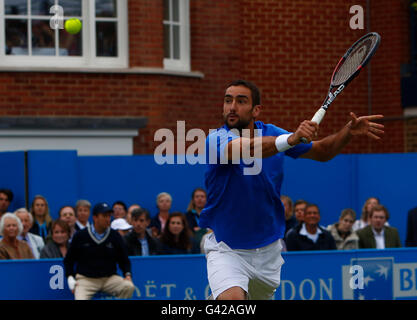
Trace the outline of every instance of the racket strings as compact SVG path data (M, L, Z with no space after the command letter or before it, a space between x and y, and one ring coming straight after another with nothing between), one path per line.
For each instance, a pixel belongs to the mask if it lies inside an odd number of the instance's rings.
M345 82L352 76L368 57L373 51L376 46L378 41L376 36L371 36L364 39L356 45L346 58L338 68L335 73L332 80L332 85L337 86Z

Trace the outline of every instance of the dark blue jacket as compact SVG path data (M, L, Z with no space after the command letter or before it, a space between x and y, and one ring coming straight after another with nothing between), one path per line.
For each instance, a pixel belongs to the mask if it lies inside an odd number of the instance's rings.
M285 238L285 243L288 251L298 251L321 250L335 250L336 248L335 240L334 239L330 232L326 230L319 226L318 228L323 232L319 236L315 243L310 239L306 236L299 233L302 227L302 224L299 224L288 232Z
M95 238L91 231L91 227L79 231L74 235L67 254L64 259L65 275L67 277L71 275L80 274L90 278L108 277L117 273L117 266L118 264L124 275L131 272L131 264L127 253L127 249L123 239L119 232L110 228L106 232L104 238L99 241Z

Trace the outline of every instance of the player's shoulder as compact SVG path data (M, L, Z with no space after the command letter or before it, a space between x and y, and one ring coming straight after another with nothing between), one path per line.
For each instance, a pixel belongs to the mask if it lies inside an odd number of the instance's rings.
M265 123L261 121L257 121L255 122L255 126L257 129L261 129L262 131L263 136L278 136L284 134L289 133L288 131L284 129L273 124L267 123Z

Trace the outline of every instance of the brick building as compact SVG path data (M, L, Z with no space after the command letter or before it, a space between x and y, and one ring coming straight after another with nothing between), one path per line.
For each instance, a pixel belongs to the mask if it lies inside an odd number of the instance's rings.
M160 128L175 129L178 120L186 121L186 129L200 128L206 131L221 126L222 97L226 83L239 77L253 81L261 88L264 108L260 120L271 122L289 130L295 130L300 121L311 118L324 99L332 71L340 56L357 39L369 30L381 33L381 45L369 68L343 92L342 96L335 101L321 126L321 137L342 127L348 120L349 110L361 115L381 113L385 115L386 137L382 142L363 141L347 147L344 152L369 153L417 151L417 124L411 106L404 111L403 102L402 76L410 75L412 33L410 0L308 0L150 0L84 1L77 6L63 8L65 17L77 16L84 22L81 34L70 36L64 30L50 28L49 43L43 43L39 28L48 24L51 16L47 10L53 2L38 0L44 6L34 7L26 0L12 1L4 0L0 13L1 24L5 29L0 38L0 135L4 138L30 136L35 130L38 137L62 130L77 136L111 128L116 132L126 128L126 136L133 137L133 152L137 154L152 153L158 142L154 142L154 132ZM349 23L353 15L349 11L354 4L364 8L365 29L352 30ZM105 140L113 135L102 134Z

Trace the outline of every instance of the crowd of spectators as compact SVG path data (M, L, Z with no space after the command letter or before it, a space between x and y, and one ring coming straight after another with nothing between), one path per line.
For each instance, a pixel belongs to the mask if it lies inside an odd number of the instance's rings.
M371 197L365 201L359 218L351 207L341 211L338 222L323 227L320 223L320 206L301 199L294 201L288 196L282 194L281 199L285 212L285 236L282 242L286 251L325 250L345 250L367 248L379 249L401 247L400 237L397 229L389 224L389 212L376 197ZM212 230L200 228L198 223L200 214L206 203L206 191L202 188L196 188L192 193L190 203L184 212L171 212L172 196L166 192L162 192L156 196L157 214L152 217L147 209L136 203L128 207L124 201L116 201L111 206L111 221L110 228L116 230L122 238L129 256L139 256L173 254L190 254L203 253L204 236ZM29 210L21 208L12 213L6 212L13 198L13 191L6 189L0 189L0 238L0 259L17 259L64 258L76 233L86 228L91 228L91 216L92 205L88 200L82 199L77 201L74 206L66 205L60 208L56 220L52 220L47 199L41 195L34 196ZM417 246L417 209L409 211L407 227L406 246Z
M366 200L362 208L361 217L357 219L356 212L351 208L343 209L339 216L339 220L333 224L326 226L320 225L320 210L318 205L307 202L301 199L296 201L293 210L293 202L288 196L282 195L281 200L285 208L286 228L284 243L286 250L291 251L326 250L346 250L368 248L375 249L396 248L401 247L400 237L397 228L390 226L388 222L389 218L389 213L387 208L380 203L379 199L375 197L371 197ZM410 241L417 233L417 229L415 224L414 229L410 228L410 220L417 215L417 210L411 210L409 213L406 246L417 246L417 242Z
M13 213L7 211L13 197L12 191L7 189L0 189L0 259L24 259L65 258L75 234L84 229L94 229L91 214L93 206L87 199L79 199L74 206L64 205L59 209L57 220L52 219L48 202L44 196L38 195L34 197L29 210L22 208L18 209ZM162 192L155 197L158 213L152 218L149 211L138 204L133 204L129 207L122 201L116 201L111 206L111 222L109 228L120 234L129 256L140 256L178 254L197 254L201 252L200 244L203 237L209 230L198 228L199 215L206 203L206 191L201 188L196 188L192 193L190 203L184 212L171 212L172 196L166 192Z

